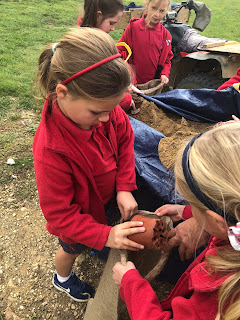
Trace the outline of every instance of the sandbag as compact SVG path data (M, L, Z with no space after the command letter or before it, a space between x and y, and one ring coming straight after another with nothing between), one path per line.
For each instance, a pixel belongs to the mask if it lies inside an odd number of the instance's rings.
M127 260L134 262L140 274L150 282L152 282L162 269L166 263L169 253L164 253L160 250L154 250L146 249L135 252L123 250L111 249L99 285L93 298L88 301L86 311L84 316L84 320L130 320L125 304L120 297L119 291L112 278L112 269L116 262L121 261L124 265ZM168 217L162 217L166 223L169 232L173 228L171 219ZM160 219L153 213L145 211L139 211L140 214Z
M161 93L163 87L163 83L161 83L161 79L154 79L142 84L138 84L137 87L144 95L148 95L151 96L156 95Z

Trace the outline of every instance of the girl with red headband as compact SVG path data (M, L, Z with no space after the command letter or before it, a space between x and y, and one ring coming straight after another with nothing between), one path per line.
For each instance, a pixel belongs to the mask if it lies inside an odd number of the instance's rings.
M239 174L240 166L239 154L240 150L240 124L238 120L216 127L193 138L179 154L176 161L175 168L176 187L179 192L191 205L192 215L202 229L209 233L211 237L207 248L198 256L181 277L167 299L159 302L155 293L148 282L140 276L133 263L129 261L126 266L118 263L113 268L113 277L116 283L120 288L121 297L126 303L131 319L136 320L150 319L163 320L173 319L184 320L207 320L236 320L240 319L240 285L240 178ZM176 213L175 218L179 218Z
M73 299L80 302L87 301L93 294L93 289L86 283L78 278L72 271L72 267L77 256L87 247L99 250L105 247L134 250L144 249L141 245L129 240L128 235L139 232L145 232L141 222L127 222L112 226L107 224L113 224L111 213L113 199L115 199L123 220L126 220L137 211L138 206L131 192L136 189L135 178L135 167L133 143L134 139L132 128L128 118L124 112L118 105L131 81L127 64L121 57L112 38L106 33L100 30L88 28L77 28L67 33L59 43L48 45L40 56L39 61L37 80L39 80L41 92L45 92L47 96L43 108L41 121L35 135L33 145L33 151L35 171L41 209L47 222L47 230L59 238L60 248L55 257L56 273L53 278L53 285L58 289L66 293Z

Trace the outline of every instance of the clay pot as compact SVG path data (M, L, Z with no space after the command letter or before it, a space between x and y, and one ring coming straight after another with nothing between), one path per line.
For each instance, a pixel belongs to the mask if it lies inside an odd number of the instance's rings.
M141 233L139 233L128 236L129 239L140 244L144 245L145 248L152 249L160 250L166 245L168 238L168 234L167 227L165 221L160 219L161 218L155 218L138 214L134 215L129 219L132 221L142 221L143 223L143 227L145 227L145 232Z

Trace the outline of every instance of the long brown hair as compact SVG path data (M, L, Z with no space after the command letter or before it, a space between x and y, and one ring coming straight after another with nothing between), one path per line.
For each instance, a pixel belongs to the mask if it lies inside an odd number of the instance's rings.
M123 11L124 8L122 0L85 0L84 3L84 16L82 20L81 27L92 27L96 28L97 27L97 23L98 11L101 11L102 13L103 20L115 16L119 11Z
M110 56L118 53L116 46L112 38L106 33L98 29L88 28L75 28L66 34L58 43L55 48L55 52L52 51L53 44L48 44L40 56L36 81L39 83L40 91L45 95L51 96L55 94L57 84L63 81L78 72ZM119 95L125 91L131 82L128 66L121 57L119 57L100 66L66 84L70 94L74 97L84 97L94 99L114 97Z

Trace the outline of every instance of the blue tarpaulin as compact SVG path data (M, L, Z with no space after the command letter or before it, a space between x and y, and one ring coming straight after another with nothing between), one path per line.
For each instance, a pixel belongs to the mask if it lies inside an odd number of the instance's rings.
M131 117L129 117L135 136L134 144L135 156L135 164L137 179L138 190L135 194L140 209L154 211L160 206L166 203L184 203L183 199L175 194L175 184L173 171L166 169L159 159L158 150L158 145L160 140L166 136L142 122Z
M152 96L149 96L141 94L146 100L154 102L156 106L165 110L171 111L189 120L200 122L206 122L215 123L232 119L233 114L240 118L240 95L238 91L231 86L225 90L219 91L212 89L177 89L156 95Z
M186 203L180 196L175 194L175 184L173 170L167 170L161 162L158 153L158 145L160 140L166 136L156 130L150 127L146 124L129 116L135 137L134 147L135 151L135 165L136 169L138 190L134 195L139 205L139 208L151 211L166 203ZM233 114L240 118L240 94L232 87L229 88L221 91L206 89L178 89L150 97L150 96L141 95L146 99L155 103L160 108L174 112L187 119L194 121L215 123L221 121L231 120Z

